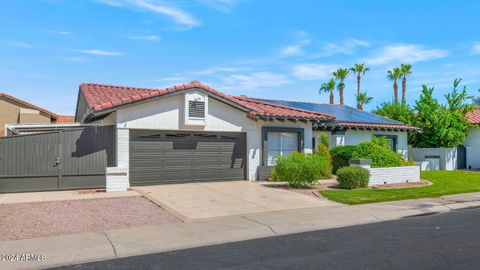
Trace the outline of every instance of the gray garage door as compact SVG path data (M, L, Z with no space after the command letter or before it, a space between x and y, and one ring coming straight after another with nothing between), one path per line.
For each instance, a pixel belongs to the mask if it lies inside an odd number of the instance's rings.
M245 180L246 168L246 146L245 133L224 133L169 131L141 130L130 130L130 180L132 185L143 185L169 183L213 181L224 180Z

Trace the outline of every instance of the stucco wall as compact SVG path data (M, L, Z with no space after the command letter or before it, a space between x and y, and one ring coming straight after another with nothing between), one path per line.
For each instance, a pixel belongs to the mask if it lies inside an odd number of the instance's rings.
M396 135L398 139L397 144L397 151L403 155L404 159L408 159L408 147L407 132L400 132L378 131L373 131L347 130L344 135L332 135L332 132L328 131L314 131L313 133L315 137L316 145L320 142L320 133L325 132L329 137L330 147L334 147L340 145L339 142L342 141L344 145L356 145L362 142L371 141L374 135Z
M118 110L115 117L118 129L149 129L172 130L195 130L237 132L246 132L247 148L247 174L248 180L256 180L257 168L261 164L262 131L262 127L287 127L304 128L304 148L306 153L312 153L312 124L299 122L294 123L289 121L280 122L280 121L267 122L259 120L257 121L247 118L246 113L213 98L209 97L205 126L204 127L184 125L184 95L177 95L166 98ZM125 150L122 154L119 149L119 155L128 155Z
M467 149L467 168L478 169L480 169L480 127L469 129L466 140L463 144Z
M432 164L428 167L435 168L434 164L437 159L439 163L439 170L456 170L457 166L457 148L411 148L411 154L415 162L427 161L431 160ZM436 156L439 158L432 158Z
M51 116L20 103L14 101L5 97L0 97L0 130L1 128L0 137L5 130L5 124L45 124L51 122ZM20 112L23 111L23 113Z

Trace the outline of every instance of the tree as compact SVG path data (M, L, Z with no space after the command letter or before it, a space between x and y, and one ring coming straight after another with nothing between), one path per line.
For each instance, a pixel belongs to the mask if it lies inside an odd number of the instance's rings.
M402 105L404 105L405 107L406 101L406 88L407 76L408 76L412 73L411 70L411 64L401 64L400 70L401 72L401 76L403 77L402 82Z
M363 105L370 104L373 99L373 97L369 97L366 92L362 93L361 92L358 96L357 94L358 109L363 110Z
M328 82L322 83L320 90L319 88L319 93L330 93L330 104L334 104L334 96L333 92L335 89L335 81L334 79L330 79Z
M453 103L443 106L433 97L434 87L429 88L423 84L422 89L422 93L419 100L416 101L414 107L416 114L414 125L421 128L421 132L415 133L413 141L414 147L426 148L431 147L456 147L466 139L467 130L470 126L465 116L461 110L450 110L455 108L456 104L464 103L466 97L460 102L457 101ZM450 97L454 96L458 97L459 96L454 94L455 88L450 95Z
M445 97L447 101L447 105L446 109L447 109L453 112L455 111L459 111L460 112L464 115L473 109L474 106L469 102L470 100L474 98L473 96L469 96L467 93L467 87L463 85L463 88L461 92L458 91L458 87L462 79L457 78L456 80L455 78L453 85L454 87L451 93L446 94Z
M379 115L386 117L390 119L402 122L411 125L414 119L415 115L413 108L407 105L408 106L403 106L398 103L392 102L384 102L386 103L382 103L375 108L372 112Z
M364 75L367 71L371 70L367 67L365 67L365 63L360 63L362 64L356 63L354 66L349 69L351 71L357 75L357 98L359 97L360 97L360 87L361 75ZM359 108L360 104L358 98L357 101L357 108Z
M480 96L479 96L475 98L474 97L473 105L476 106L480 106ZM480 89L478 90L479 92L480 94Z
M344 82L347 77L348 77L349 71L350 70L346 69L339 68L337 71L333 72L333 75L338 82L337 89L338 87L340 99L340 104L343 105L344 103L344 89L345 85Z
M374 113L388 118L394 120L402 122L409 125L414 125L415 115L414 109L408 105L404 106L398 103L392 102L385 102L377 106L375 110L371 111ZM414 136L415 134L411 132L408 132L408 143L413 145Z
M387 78L395 83L393 84L394 94L394 103L397 104L398 102L398 84L397 82L398 80L402 75L400 68L396 67L392 69L394 70L388 70L387 73Z

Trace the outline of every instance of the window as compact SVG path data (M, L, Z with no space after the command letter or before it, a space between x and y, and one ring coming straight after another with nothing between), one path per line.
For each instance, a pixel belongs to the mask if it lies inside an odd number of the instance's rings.
M201 101L194 101L190 100L189 103L189 117L202 118L206 117L205 116L205 102Z
M268 140L267 147L267 165L270 166L275 165L275 159L280 156L288 155L294 151L298 151L299 147L298 142L298 132L268 132L267 137L267 142Z
M397 150L397 145L398 137L395 135L374 135L375 137L380 138L384 138L388 144L389 148L393 151L396 152Z

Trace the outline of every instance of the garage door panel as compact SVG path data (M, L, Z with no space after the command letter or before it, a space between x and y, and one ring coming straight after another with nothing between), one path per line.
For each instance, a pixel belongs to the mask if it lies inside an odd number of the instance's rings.
M223 180L238 180L245 179L245 135L241 133L186 132L170 131L153 131L131 130L130 155L130 177L132 185L138 185L162 183L208 181Z

